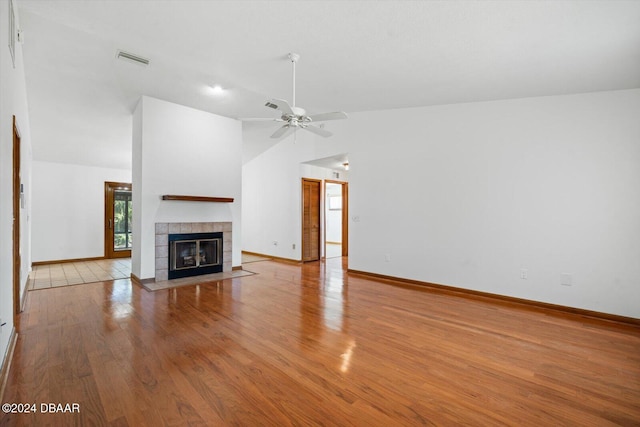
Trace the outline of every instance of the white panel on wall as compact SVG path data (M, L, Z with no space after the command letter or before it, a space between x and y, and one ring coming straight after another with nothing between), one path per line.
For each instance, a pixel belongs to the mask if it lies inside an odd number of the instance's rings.
M325 186L325 225L326 229L325 234L327 242L338 243L342 243L342 184L327 183ZM335 204L339 202L339 206ZM331 204L333 200L335 203Z

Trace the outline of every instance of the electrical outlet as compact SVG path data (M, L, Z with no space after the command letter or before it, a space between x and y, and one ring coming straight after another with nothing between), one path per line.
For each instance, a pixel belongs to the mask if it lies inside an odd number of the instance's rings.
M526 269L521 269L520 276L521 279L526 280L528 279L528 270Z
M389 254L385 254L384 256L385 262L390 262L391 260L391 255Z
M561 282L560 284L564 286L572 286L572 275L570 274L565 273L561 274Z
M274 246L277 246L278 244L278 242L274 240L273 243Z
M296 244L294 244L296 243L292 244L292 249L295 250L296 248Z

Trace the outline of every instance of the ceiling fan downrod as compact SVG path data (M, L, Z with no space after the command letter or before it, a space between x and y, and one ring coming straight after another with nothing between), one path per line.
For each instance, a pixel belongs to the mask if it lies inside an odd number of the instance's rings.
M289 53L287 57L291 60L293 69L293 76L292 107L295 107L296 103L296 90L295 92L296 84L296 62L300 59L300 55L296 53Z

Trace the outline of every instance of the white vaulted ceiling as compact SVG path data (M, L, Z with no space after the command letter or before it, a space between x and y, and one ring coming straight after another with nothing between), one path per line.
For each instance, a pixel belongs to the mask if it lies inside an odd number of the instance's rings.
M277 113L263 106L268 98L291 99L291 68L286 56L289 51L302 54L297 70L297 103L311 112L342 110L348 112L634 88L640 87L640 1L292 1L100 0L82 1L18 0L20 25L25 37L23 48L34 159L125 168L131 164L131 112L142 94L230 117L275 117ZM147 68L115 59L118 48L148 58L152 62ZM216 84L226 89L218 98L207 93L206 86Z

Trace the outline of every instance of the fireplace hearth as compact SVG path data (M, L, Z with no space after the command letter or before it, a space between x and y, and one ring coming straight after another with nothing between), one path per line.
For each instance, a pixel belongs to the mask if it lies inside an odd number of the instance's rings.
M222 272L223 234L219 232L217 233L198 233L168 234L169 252L168 278L171 279Z

